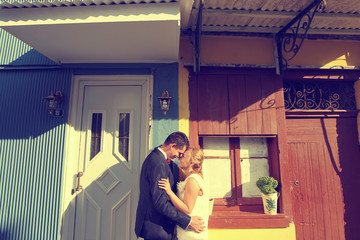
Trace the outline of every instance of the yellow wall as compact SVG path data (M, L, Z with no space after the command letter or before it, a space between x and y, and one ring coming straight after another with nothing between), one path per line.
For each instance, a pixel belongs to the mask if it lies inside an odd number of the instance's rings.
M360 57L358 53L360 52L360 41L345 41L313 40L309 40L305 41L297 56L289 63L292 65L319 66L323 68L343 67L350 68L360 65Z
M273 40L266 38L256 38L213 36L206 36L201 39L201 51L200 60L202 64L214 64L236 66L275 66L274 61L274 53ZM360 65L360 42L349 41L306 40L299 53L289 64L291 66L301 66L306 67L313 66L319 68L332 68L336 67L353 68ZM224 239L228 240L249 239L255 240L259 239L278 240L296 240L294 223L287 228L269 229L209 229L209 240L213 240ZM179 130L189 134L189 122L188 79L189 75L183 64L193 62L193 48L190 41L190 37L186 36L181 38L180 47L179 84L179 119ZM360 80L356 84L356 97L358 109L360 109ZM358 120L358 126L360 126L360 114Z
M225 64L262 65L275 66L274 57L274 48L273 39L268 38L212 36L203 36L201 40L200 60L202 64ZM296 57L289 62L289 66L310 66L324 68L342 67L349 68L356 66L360 66L360 41L317 40L305 40L304 43ZM181 38L180 47L180 58L185 63L189 63L193 62L193 47L191 44L191 37L185 36Z
M265 239L270 240L296 240L295 232L295 228L294 224L290 224L290 227L285 229L281 228L277 229L209 229L209 240L238 240L244 239L259 240Z
M208 36L206 37L202 37L201 41L200 58L201 63L216 64L222 63L223 64L263 64L272 65L274 61L273 52L273 44L271 39L251 38L226 37L216 36ZM193 47L190 42L191 38L187 36L181 38L180 45L180 57L184 63L191 62L193 61Z
M180 62L179 71L179 130L183 132L188 136L189 136L189 109L188 90L188 81L187 81L189 76L188 72L183 66L182 62Z

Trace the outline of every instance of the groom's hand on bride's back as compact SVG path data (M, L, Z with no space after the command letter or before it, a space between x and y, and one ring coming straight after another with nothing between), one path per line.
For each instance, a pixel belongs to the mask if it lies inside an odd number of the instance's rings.
M202 218L197 216L193 216L191 217L190 226L194 231L199 233L204 231L206 227L205 228L204 222Z

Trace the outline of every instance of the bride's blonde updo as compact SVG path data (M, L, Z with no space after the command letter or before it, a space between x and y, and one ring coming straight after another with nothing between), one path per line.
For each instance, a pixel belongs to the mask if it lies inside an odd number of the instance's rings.
M190 164L194 164L192 166L194 172L198 173L198 174L202 175L202 167L204 160L204 154L202 150L198 148L190 147L189 149L191 152Z

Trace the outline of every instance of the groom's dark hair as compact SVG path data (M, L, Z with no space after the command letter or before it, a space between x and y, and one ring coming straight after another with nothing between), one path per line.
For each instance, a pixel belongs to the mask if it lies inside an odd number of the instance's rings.
M187 136L182 132L173 132L167 137L164 143L164 145L168 145L174 143L176 144L176 148L179 149L183 148L185 145L187 150L189 147L189 141Z

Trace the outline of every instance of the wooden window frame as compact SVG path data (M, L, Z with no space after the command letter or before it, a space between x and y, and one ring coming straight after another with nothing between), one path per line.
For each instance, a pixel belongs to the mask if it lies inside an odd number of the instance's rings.
M228 138L229 138L229 157L231 160L231 184L232 196L228 198L214 198L213 214L210 216L209 223L209 228L272 228L287 227L289 224L289 218L285 216L285 214L281 213L282 205L281 199L279 199L278 208L280 211L276 216L265 215L264 212L261 197L242 197L241 176L240 137L254 137L252 136L222 136ZM269 166L269 175L273 176L277 179L280 179L280 174L278 168L279 164L278 163L277 140L276 136L266 137L267 141L268 155L267 157ZM202 138L203 136L199 135L199 141L200 147L203 147ZM218 157L209 157L213 159Z
M231 158L231 174L232 172L231 181L231 197L227 198L214 198L214 208L215 210L219 209L220 210L224 208L224 207L229 208L237 207L243 209L247 209L252 212L262 212L263 210L262 201L261 197L243 197L241 180L242 178L241 166L240 145L240 137L228 136L229 142L229 155L216 157L212 156L205 156L205 159L216 159ZM271 167L277 164L272 164L272 156L269 155L265 158L268 160L269 170L269 175L274 176L273 172L279 172ZM276 141L266 138L267 142L268 154L270 148L269 144L270 144ZM200 147L204 149L203 144L202 137L200 137ZM249 159L264 158L266 157L249 157ZM276 157L273 159L277 159Z

